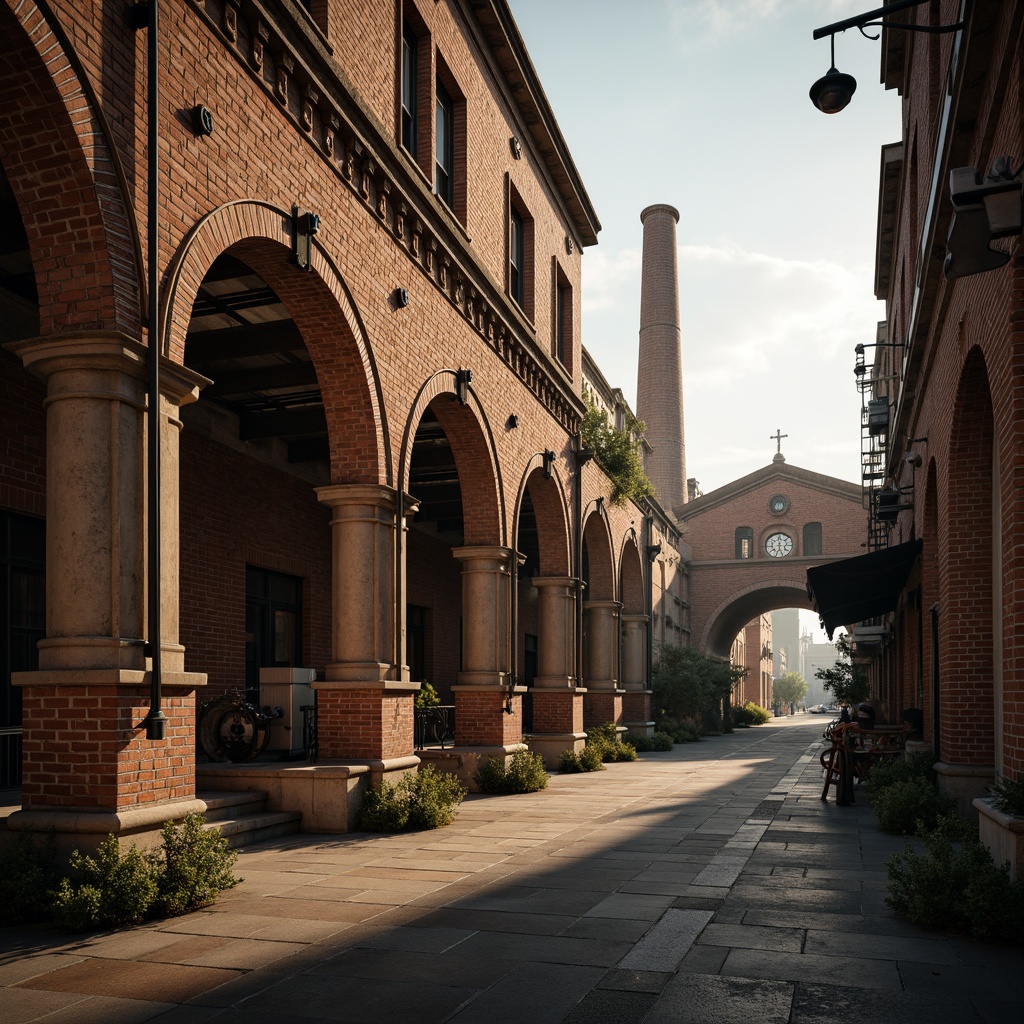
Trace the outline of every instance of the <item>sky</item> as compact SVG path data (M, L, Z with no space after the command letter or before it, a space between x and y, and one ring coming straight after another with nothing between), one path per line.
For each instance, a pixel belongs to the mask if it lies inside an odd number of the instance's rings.
M885 307L873 297L880 147L901 137L899 95L880 85L880 44L853 30L836 36L836 66L858 80L851 106L835 116L814 109L807 91L830 67L829 40L813 41L812 30L881 5L869 0L509 0L511 10L602 226L598 245L583 250L582 340L612 386L619 387L635 410L642 240L641 209L666 202L681 212L677 229L687 475L706 493L771 463L777 429L789 464L859 483L860 399L853 382L854 345L872 342Z

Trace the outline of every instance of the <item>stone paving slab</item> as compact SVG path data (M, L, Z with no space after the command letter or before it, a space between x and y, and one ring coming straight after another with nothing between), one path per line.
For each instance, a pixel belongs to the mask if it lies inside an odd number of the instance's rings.
M798 716L578 776L556 776L542 793L505 798L471 796L453 826L427 833L288 837L242 850L237 872L246 880L202 912L117 933L70 937L39 929L0 931L2 1024L136 1024L300 1024L440 1022L447 1024L664 1022L863 1024L866 1004L879 1024L1017 1023L1024 953L927 932L897 918L885 904L886 860L904 841L881 834L864 794L848 809L820 800L819 723ZM144 984L124 980L132 969L151 973L175 999L161 1002Z

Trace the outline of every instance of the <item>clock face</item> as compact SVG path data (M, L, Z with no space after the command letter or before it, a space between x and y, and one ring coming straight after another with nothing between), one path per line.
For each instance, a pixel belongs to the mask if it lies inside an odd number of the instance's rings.
M784 557L790 554L793 549L793 541L789 536L783 533L776 533L769 536L765 543L765 549L767 554L772 557Z
M771 512L778 514L786 511L788 507L788 503L785 497L781 495L775 495L770 499L769 506Z

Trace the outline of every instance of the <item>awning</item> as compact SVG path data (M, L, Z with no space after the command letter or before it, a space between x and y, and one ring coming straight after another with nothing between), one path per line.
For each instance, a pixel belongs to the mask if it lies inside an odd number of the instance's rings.
M918 539L888 548L807 569L807 590L831 641L835 629L895 610L901 593L923 546L922 540Z

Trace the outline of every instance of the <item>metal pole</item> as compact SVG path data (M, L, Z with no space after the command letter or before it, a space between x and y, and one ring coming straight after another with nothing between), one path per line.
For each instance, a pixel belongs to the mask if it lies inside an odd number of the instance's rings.
M159 369L161 334L159 318L158 227L159 124L158 27L158 0L149 0L147 53L148 75L148 165L147 198L148 329L149 365L147 434L148 504L148 651L151 661L151 684L150 709L146 721L146 737L151 740L164 740L167 717L162 710L162 670L160 542L160 385Z

